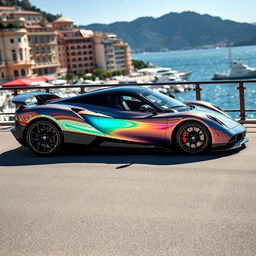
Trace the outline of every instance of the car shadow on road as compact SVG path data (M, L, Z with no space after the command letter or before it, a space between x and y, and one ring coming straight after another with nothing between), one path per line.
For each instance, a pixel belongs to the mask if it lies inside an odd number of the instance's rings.
M178 165L205 161L224 158L237 153L238 151L233 151L214 153L210 153L199 155L183 155L161 149L153 148L126 148L120 147L116 148L110 147L93 148L89 149L83 146L76 146L68 146L64 151L57 155L49 157L43 157L35 155L27 147L21 147L5 152L0 155L0 166L23 166L44 165L70 163L95 163L116 164L120 165L115 169L120 169L128 167L134 164L163 165Z

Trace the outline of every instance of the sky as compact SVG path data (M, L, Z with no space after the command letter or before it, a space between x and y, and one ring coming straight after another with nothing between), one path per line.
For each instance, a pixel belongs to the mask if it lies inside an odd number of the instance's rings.
M143 16L159 17L170 12L194 11L203 14L209 14L214 16L218 16L224 19L229 19L240 22L256 22L256 0L89 0L30 0L30 2L45 11L55 14L61 14L65 17L69 18L74 21L76 25L87 25L93 23L107 23L107 24L118 21L130 21Z

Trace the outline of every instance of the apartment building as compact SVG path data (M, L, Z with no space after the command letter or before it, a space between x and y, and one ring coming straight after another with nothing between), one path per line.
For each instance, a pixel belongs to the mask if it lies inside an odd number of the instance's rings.
M26 26L32 25L39 24L43 19L42 13L33 11L23 10L19 8L18 9L12 12L10 12L11 17L15 19L24 18L25 20L25 25L28 25Z
M33 61L30 55L30 49L27 30L24 28L9 28L7 29L0 29L0 79L2 82L19 78L23 78L32 76L32 69ZM20 27L24 26L25 20L21 18L17 21L16 21L19 26Z
M66 75L66 69L60 69L60 65L57 52L57 34L53 28L52 25L42 18L42 14L38 12L33 12L0 7L0 22L2 26L0 30L0 50L2 63L0 71L0 77L3 81L39 75L55 74L60 75Z
M18 9L14 7L0 6L0 79L3 81L40 75L55 74L61 76L65 76L67 72L80 73L91 73L94 69L99 67L106 71L112 71L119 70L128 75L132 71L131 54L129 46L114 34L98 33L94 33L90 30L82 29L75 27L73 21L63 17L61 17L52 23L48 23L39 12L35 12Z
M26 26L30 48L30 53L31 57L34 61L32 68L34 76L35 75L60 74L61 71L60 68L60 63L58 59L57 46L57 34L52 27L52 25L46 22L42 24Z
M106 71L111 72L116 70L120 70L125 74L129 74L132 72L133 68L131 60L131 51L128 44L122 40L118 38L115 34L109 34L97 32L94 35L94 41L96 57L96 63L98 67Z
M75 28L73 21L63 17L61 17L53 22L53 28L57 31L58 35L58 50L60 63L62 68L67 68L68 72L78 73L84 73L84 74L92 72L92 70L96 68L95 55L94 47L93 42L93 32L89 30Z

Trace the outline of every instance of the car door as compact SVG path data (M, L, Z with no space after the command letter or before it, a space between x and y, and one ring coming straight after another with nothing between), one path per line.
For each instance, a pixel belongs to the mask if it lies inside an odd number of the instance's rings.
M153 113L150 109L146 112L144 112L148 104L143 100L133 96L129 95L124 95L116 94L114 95L109 95L109 106L103 110L102 115L98 115L99 125L99 129L104 133L106 137L128 141L150 144L160 144L165 141L166 131L168 127L167 119L159 114Z

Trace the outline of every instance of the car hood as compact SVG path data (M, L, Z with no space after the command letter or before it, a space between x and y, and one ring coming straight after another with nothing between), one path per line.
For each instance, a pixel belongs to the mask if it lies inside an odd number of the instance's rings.
M241 124L239 124L239 123L232 118L227 116L226 115L216 111L209 109L197 106L195 106L195 108L190 112L194 112L200 115L200 116L211 120L217 122L219 121L225 125L227 129L231 129Z

